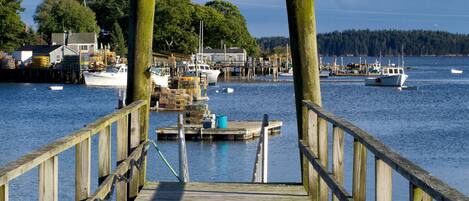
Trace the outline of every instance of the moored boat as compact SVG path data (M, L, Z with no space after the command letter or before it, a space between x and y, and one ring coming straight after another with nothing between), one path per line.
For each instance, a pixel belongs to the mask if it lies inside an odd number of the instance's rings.
M107 68L106 71L100 72L89 72L87 71L83 72L83 75L85 80L85 84L88 86L104 86L121 87L125 87L127 84L127 65L125 64L117 64L115 65Z
M185 74L189 76L197 76L200 74L205 74L207 75L207 79L209 84L212 85L216 84L218 80L218 76L221 74L220 70L216 70L211 68L209 65L205 64L188 64L187 67L188 69Z
M368 86L389 86L402 87L407 79L409 75L405 74L403 67L386 67L381 69L381 75L377 77L370 78L366 78L365 81L365 85Z
M453 74L462 74L463 72L463 70L453 69L452 67L451 72Z

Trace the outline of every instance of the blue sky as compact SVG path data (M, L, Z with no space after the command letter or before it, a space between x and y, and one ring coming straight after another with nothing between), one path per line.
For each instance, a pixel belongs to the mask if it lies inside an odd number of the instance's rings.
M404 30L413 29L442 30L457 33L469 34L469 0L320 0L316 0L317 28L319 32L328 32L337 30L354 29L400 29ZM249 30L255 37L266 36L288 36L287 15L285 5L285 0L231 0L231 2L237 5L247 20ZM34 14L36 6L42 1L38 0L23 0L22 6L26 9L22 16L23 20L30 24L34 24L32 17ZM208 0L193 0L193 2L200 3L206 2Z

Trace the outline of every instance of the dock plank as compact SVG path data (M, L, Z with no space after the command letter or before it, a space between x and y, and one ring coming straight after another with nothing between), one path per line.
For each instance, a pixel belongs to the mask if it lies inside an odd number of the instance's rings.
M158 201L162 200L169 201L202 200L206 201L215 200L222 200L226 201L243 200L276 201L305 201L310 199L301 184L259 184L237 183L187 183L185 184L173 182L164 182L162 183L149 183L142 189L137 198L136 201Z

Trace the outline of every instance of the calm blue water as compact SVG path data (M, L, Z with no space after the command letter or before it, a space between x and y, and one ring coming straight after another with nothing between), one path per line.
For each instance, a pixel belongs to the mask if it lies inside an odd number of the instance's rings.
M469 72L469 58L465 57L417 58L406 58L406 63L415 68L408 72L410 78L408 85L420 87L418 91L399 91L393 88L366 87L361 83L322 83L324 107L338 115L348 119L371 133L390 147L464 193L469 195L469 189L465 183L469 178L469 140L467 131L469 106L469 73L458 75L450 75L450 67L457 67ZM57 139L114 110L117 103L117 90L71 85L64 85L64 91L49 91L46 84L0 84L0 143L0 166ZM265 112L273 119L278 119L284 122L282 134L271 138L269 158L269 182L296 182L300 180L294 100L293 83L285 83L222 83L209 89L210 100L208 105L213 113L226 115L233 120L260 120ZM188 142L191 181L250 181L257 141L248 142ZM74 196L74 149L59 155L59 195L62 200L72 200ZM37 200L37 168L28 173L12 181L10 185L11 200ZM152 149L149 153L148 180L176 181L160 160L156 158L156 153ZM158 127L173 125L176 121L176 113L151 113L150 139L156 139L154 130ZM157 143L173 165L177 169L177 143L172 141L162 141ZM405 200L408 184L396 172L394 183L395 200ZM350 190L352 159L351 138L346 138L346 187ZM96 152L92 154L92 184L94 190L97 184L97 159ZM373 156L369 154L368 188L374 185ZM235 94L214 93L222 87L233 87ZM93 138L93 150L97 149L97 138ZM358 58L347 58L346 62L353 61L358 62ZM373 199L374 194L370 191L368 198ZM375 61L371 57L367 61Z

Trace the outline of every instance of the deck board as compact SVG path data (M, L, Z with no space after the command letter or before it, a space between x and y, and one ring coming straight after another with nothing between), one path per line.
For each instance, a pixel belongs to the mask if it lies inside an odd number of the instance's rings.
M309 200L307 194L301 184L258 184L236 183L193 183L183 184L172 182L165 182L163 183L154 183L148 184L142 189L137 198L136 201L158 201L163 200L167 201L206 200L206 201L217 200L229 201L242 200L271 201L304 201Z

